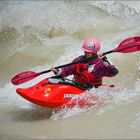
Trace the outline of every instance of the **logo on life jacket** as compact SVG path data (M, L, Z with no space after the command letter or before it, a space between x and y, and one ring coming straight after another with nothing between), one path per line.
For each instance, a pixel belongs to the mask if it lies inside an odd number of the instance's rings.
M95 64L91 64L93 65L89 65L87 68L89 73L90 71L90 73L94 70Z

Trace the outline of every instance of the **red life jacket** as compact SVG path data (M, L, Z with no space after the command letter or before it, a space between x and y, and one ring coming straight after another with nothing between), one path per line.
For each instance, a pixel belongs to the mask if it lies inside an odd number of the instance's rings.
M75 66L74 79L75 82L81 85L84 84L90 84L96 87L103 85L102 84L102 77L95 77L92 73L88 72L86 64L80 63Z

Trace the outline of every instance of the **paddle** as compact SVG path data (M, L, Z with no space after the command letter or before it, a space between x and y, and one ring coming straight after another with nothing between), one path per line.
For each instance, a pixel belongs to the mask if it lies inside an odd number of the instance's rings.
M52 70L49 70L51 69L47 70L40 72L37 73L37 72L28 71L20 73L14 76L11 80L11 81L14 85L18 85L33 79L42 74L50 72ZM90 57L92 58L89 58L85 60L81 60L77 62L70 63L55 67L57 69L62 68L67 66L76 64L81 63L86 63L92 60L94 58Z
M134 37L128 38L124 40L120 43L118 47L110 51L103 53L103 55L105 55L116 52L122 53L126 53L135 52L140 50L140 36L138 36ZM14 85L18 85L33 79L42 74L50 72L51 71L50 69L45 71L39 72L38 73L36 72L28 71L20 73L15 76L11 79L11 81ZM77 62L70 63L63 65L55 67L57 69L72 65L77 64L83 62L81 63L86 63L92 60L94 58L88 58L90 59L82 60L81 60Z
M135 52L140 50L140 36L138 36L136 37L128 38L124 40L120 43L118 47L110 51L103 53L103 55L109 54L115 52L124 53L128 53Z

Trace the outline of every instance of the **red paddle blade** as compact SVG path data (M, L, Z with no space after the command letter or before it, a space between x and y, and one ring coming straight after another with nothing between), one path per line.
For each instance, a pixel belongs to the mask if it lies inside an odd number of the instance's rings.
M11 81L14 85L18 85L30 80L38 76L39 74L40 76L40 73L36 73L31 71L26 71L28 72L23 72L18 74L11 79Z
M129 38L121 42L117 48L112 51L114 52L127 53L139 51L140 49L140 37L139 36L135 37Z

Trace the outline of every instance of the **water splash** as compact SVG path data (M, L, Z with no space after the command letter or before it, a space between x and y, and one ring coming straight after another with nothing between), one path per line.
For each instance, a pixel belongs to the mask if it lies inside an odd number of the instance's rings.
M110 95L106 94L107 90L104 90L104 92L99 92L101 93L103 93L99 95L97 91L95 93L95 89L92 89L94 90L84 92L83 94L74 96L71 100L71 101L64 105L62 109L53 110L55 111L53 113L51 119L55 120L59 119L63 119L68 117L73 116L80 114L84 112L88 112L90 111L97 110L97 108L98 108L105 105L111 97Z
M136 16L140 14L135 10L137 9L133 8L132 8L122 2L114 1L110 1L112 2L98 2L95 4L104 10L111 15L121 18L126 19L128 19Z
M51 118L51 119L55 120L60 119L64 119L73 116L79 115L85 112L94 112L98 115L100 115L105 112L117 106L117 107L127 103L129 102L133 102L138 94L139 94L139 90L138 92L132 92L135 90L131 89L125 88L121 86L119 88L119 86L111 89L100 88L98 89L93 89L82 94L77 96L74 96L71 101L68 104L67 103L63 109L58 109L53 111ZM137 89L137 86L136 87Z

